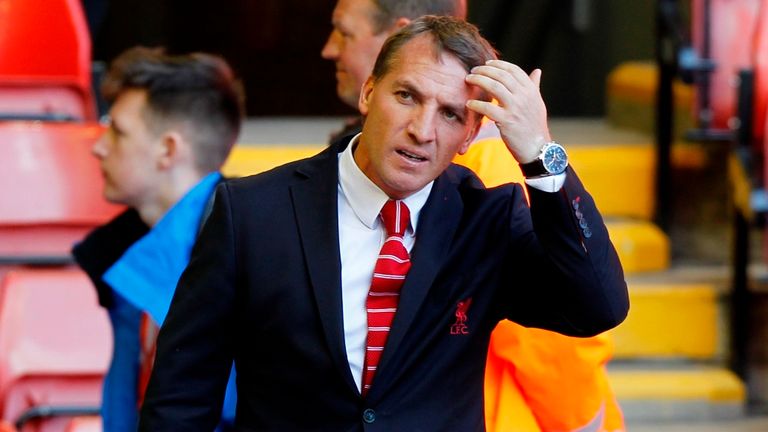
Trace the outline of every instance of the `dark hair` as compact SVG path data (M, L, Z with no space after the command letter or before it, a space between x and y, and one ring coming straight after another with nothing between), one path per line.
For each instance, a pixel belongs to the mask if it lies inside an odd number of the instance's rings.
M475 26L457 18L444 16L430 16L420 17L401 29L386 40L377 58L372 74L375 81L379 80L388 73L397 58L397 54L404 45L418 36L424 34L431 36L438 56L442 53L448 53L457 58L465 67L468 73L473 67L485 64L489 60L497 58L497 53L487 40L482 37Z
M218 170L227 157L239 134L243 115L243 89L226 61L219 57L202 53L174 56L167 55L159 48L135 47L124 52L114 60L102 84L102 92L106 100L111 103L126 89L138 89L147 91L147 109L143 112L144 119L150 129L159 132L171 122L183 122L190 132L184 137L192 143L196 168L202 172Z
M393 24L396 19L403 17L413 20L422 16L428 15L451 16L464 19L466 16L466 0L372 0L376 8L376 12L372 19L375 33L383 31Z

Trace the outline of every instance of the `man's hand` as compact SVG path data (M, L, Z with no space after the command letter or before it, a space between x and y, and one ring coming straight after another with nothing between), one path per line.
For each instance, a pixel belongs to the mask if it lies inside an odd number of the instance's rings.
M548 128L546 107L541 96L539 89L541 70L536 69L529 76L519 67L503 60L490 60L485 65L474 67L466 78L466 82L477 86L488 93L498 104L476 100L467 101L467 107L471 110L486 116L497 125L503 140L512 154L519 163L528 163L537 158L542 147L551 140Z

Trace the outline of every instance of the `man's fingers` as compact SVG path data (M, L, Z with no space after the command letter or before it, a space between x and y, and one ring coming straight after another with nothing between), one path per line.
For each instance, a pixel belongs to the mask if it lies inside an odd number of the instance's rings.
M486 117L492 121L496 122L502 120L504 110L500 107L493 103L479 100L469 100L466 105L468 109Z
M506 72L520 84L525 85L530 82L530 77L523 69L516 65L512 63L502 60L491 60L486 62L485 66L494 67L502 70Z
M477 66L472 69L469 76L475 75L478 76L486 77L503 85L506 90L512 93L520 86L519 82L508 72L499 68L491 66Z
M518 93L527 94L534 92L538 93L541 75L541 69L535 69L529 76L518 66L508 62L497 60L493 60L484 65L478 66L473 68L467 78L467 82L471 84L476 85L487 92L494 98L498 100L501 105L507 105L513 96Z
M540 84L542 72L541 69L535 69L530 75L530 79L533 81L537 88L540 88Z
M513 92L509 89L501 82L487 76L478 74L470 73L466 78L467 83L478 87L486 92L502 106L509 106L513 100Z

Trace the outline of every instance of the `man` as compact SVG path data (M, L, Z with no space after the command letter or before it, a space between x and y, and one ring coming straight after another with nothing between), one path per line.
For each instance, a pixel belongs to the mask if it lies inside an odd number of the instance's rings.
M621 268L597 209L572 169L539 179L556 194L530 188L530 211L519 184L486 190L470 171L449 163L455 154L465 152L477 131L481 114L500 124L508 150L526 166L539 166L538 154L549 139L545 107L538 91L539 71L529 77L516 66L497 60L491 47L471 25L451 18L423 17L406 26L386 42L359 98L359 108L365 119L362 133L317 155L253 177L225 182L218 188L216 202L178 287L168 317L160 332L156 362L141 417L140 431L209 430L215 423L232 358L238 370L238 406L235 427L244 430L285 431L304 430L483 431L483 370L491 330L503 318L579 336L591 336L618 324L628 312L627 292ZM486 102L492 97L504 103L497 108ZM588 233L578 226L578 219L589 225Z
M528 329L509 321L503 321L493 333L488 356L486 375L486 426L489 431L537 432L543 430L599 430L615 432L624 429L623 417L612 393L604 367L613 352L609 335L603 334L593 338L573 338L540 329ZM385 38L417 17L424 15L447 15L466 18L466 2L462 0L339 0L332 16L333 29L321 53L322 57L335 63L338 95L340 99L356 109L361 88L368 77ZM472 169L487 187L513 182L522 182L524 178L515 160L507 150L493 122L486 122L467 152L454 158L454 162ZM351 120L333 140L359 132L361 128L360 117ZM565 395L562 388L570 388Z
M242 92L228 65L220 58L204 54L173 57L148 48L135 48L125 52L114 61L103 85L103 94L111 104L109 128L104 137L92 147L92 153L99 159L105 182L104 195L107 200L128 206L128 210L109 223L89 234L73 251L78 264L87 272L97 288L101 304L108 309L114 336L113 356L104 383L102 412L104 431L135 431L138 423L138 410L152 363L156 325L162 324L178 279L188 262L191 249L220 177L218 170L228 155L238 135L242 119ZM234 418L234 403L230 402L224 418Z

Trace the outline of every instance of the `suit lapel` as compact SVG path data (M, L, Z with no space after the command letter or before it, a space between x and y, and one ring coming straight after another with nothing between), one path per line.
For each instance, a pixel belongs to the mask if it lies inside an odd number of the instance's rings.
M461 198L456 188L456 181L452 173L446 172L436 180L429 198L420 215L414 248L411 254L412 265L401 290L400 301L377 372L369 397L375 397L381 393L397 371L396 364L389 361L397 355L398 347L411 326L433 283L450 247L450 243L461 219L463 208Z
M333 146L318 157L315 164L301 168L299 174L305 176L306 180L291 187L291 192L297 225L313 291L325 336L332 358L344 379L353 391L358 392L348 364L344 339L341 287L341 276L338 231L337 188L338 182L337 147Z

